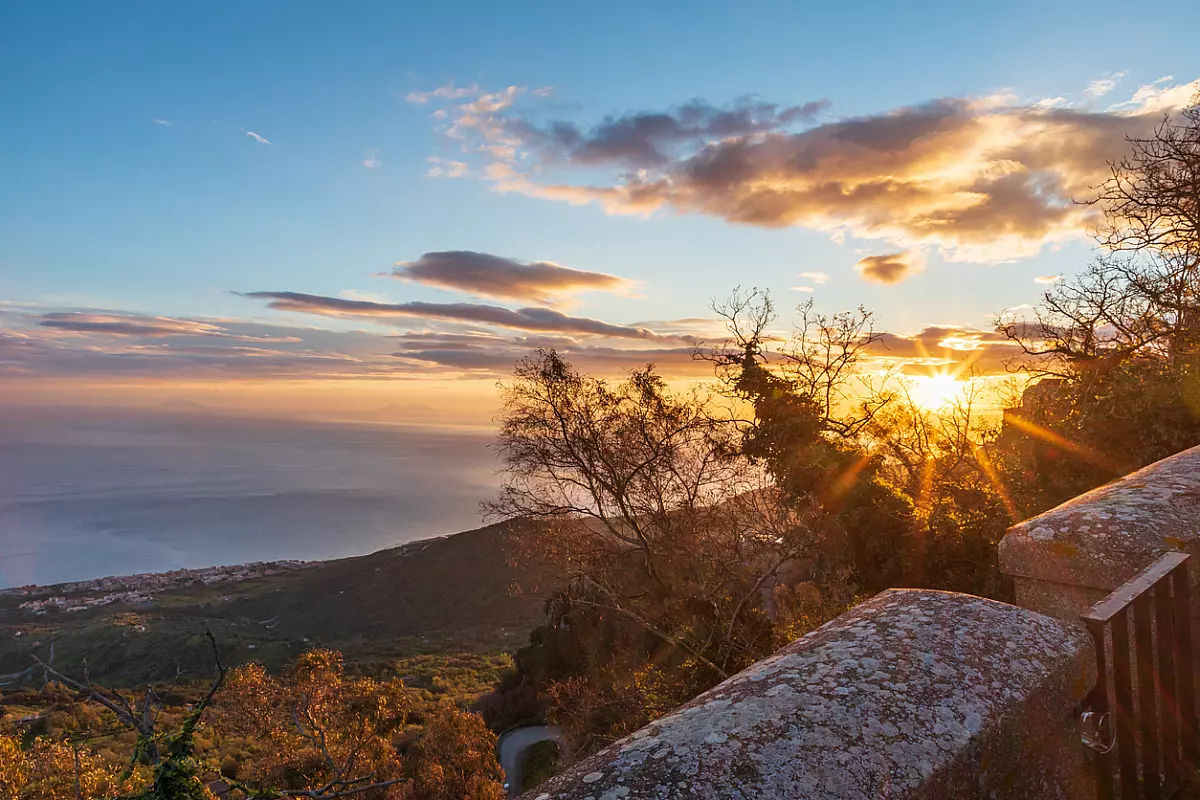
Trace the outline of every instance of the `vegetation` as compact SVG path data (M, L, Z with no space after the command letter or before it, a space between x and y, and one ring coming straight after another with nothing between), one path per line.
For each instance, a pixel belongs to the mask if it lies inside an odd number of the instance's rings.
M512 662L507 653L517 632L527 632L538 620L538 601L512 593L513 581L536 582L537 578L507 565L507 524L238 584L189 587L161 595L152 607L133 610L117 605L74 614L31 615L16 608L20 598L0 598L0 670L25 683L0 691L0 748L22 754L5 765L14 798L75 797L73 763L79 753L82 797L111 797L149 784L152 768L141 758L123 782L117 782L139 746L139 733L81 689L73 688L35 665L37 657L63 675L98 688L114 685L126 699L153 697L154 742L165 742L210 687L195 679L212 668L212 647L202 631L211 627L231 668L227 684L194 731L196 770L206 784L224 776L254 787L296 788L294 783L252 782L268 754L258 745L260 737L232 731L225 719L237 687L245 685L244 670L257 670L283 691L299 692L295 667L319 644L318 652L345 651L343 681L371 678L377 687L402 685L407 712L404 725L391 739L406 763L430 724L464 732L464 724L483 725L476 716L457 718L497 682ZM429 770L418 774L414 760L403 790L431 792ZM490 745L478 744L473 753L494 763ZM463 776L486 775L478 765L458 770ZM450 598L444 586L464 586Z
M47 725L0 735L0 784L15 798L125 798L129 800L209 800L213 787L223 785L230 797L265 798L297 797L328 798L349 796L411 800L497 800L503 796L500 770L494 755L495 738L478 715L462 710L450 698L431 699L394 676L384 680L348 673L340 653L328 650L307 651L282 675L272 676L258 663L227 669L217 660L218 675L194 702L171 706L170 692L147 689L141 702L130 694L72 678L41 664L54 681L48 688L69 711L82 703L99 708L91 729L50 730ZM119 737L119 747L103 749L82 745ZM72 714L59 714L56 723L68 721ZM189 696L198 687L184 687L182 695Z
M389 669L399 660L426 655L441 657L459 653L493 658L519 644L540 620L540 600L512 592L514 583L537 586L542 576L508 564L508 525L498 525L362 556L323 563L303 570L242 583L186 587L159 595L151 606L135 607L115 604L76 613L29 614L17 608L23 597L0 597L0 679L26 671L35 656L51 662L67 674L82 674L85 659L92 680L121 687L172 683L179 675L206 676L211 668L211 649L202 632L210 629L220 642L223 657L232 665L255 661L274 671L282 670L308 649L323 647L337 650L362 669ZM417 661L397 668L418 667Z
M80 797L88 798L111 797L119 785L119 769L105 760L103 756L80 746L78 742L61 742L38 737L25 742L19 736L0 734L0 797L16 800L75 800Z
M985 434L968 399L944 416L925 413L899 395L877 392L850 406L845 381L857 378L868 314L809 318L797 341L816 335L821 349L784 349L784 365L774 370L765 350L765 331L774 317L768 297L758 292L735 296L726 309L733 337L729 345L704 355L717 365L720 394L675 393L648 367L618 385L580 374L551 350L523 360L507 389L500 448L507 484L492 513L531 521L516 538L518 558L534 559L560 577L560 588L547 604L547 621L516 656L516 671L481 706L495 728L546 713L585 751L629 732L847 608L857 597L902 584L1000 594L993 549L1008 519L983 449Z

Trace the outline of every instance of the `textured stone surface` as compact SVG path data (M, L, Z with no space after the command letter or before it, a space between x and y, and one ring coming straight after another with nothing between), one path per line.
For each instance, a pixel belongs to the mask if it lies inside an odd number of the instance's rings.
M1035 604L1033 593L1053 591L1032 582L1040 582L1102 590L1102 597L1151 564L1161 554L1174 549L1200 553L1200 446L1180 453L1071 500L1047 512L1011 527L999 545L1000 570L1016 579L1026 579L1023 599L1021 580L1017 580L1018 602L1051 613L1051 609Z
M1109 590L1085 586L1075 586L1028 578L1014 577L1015 600L1017 605L1082 626L1081 616L1092 607L1110 594Z
M1087 796L1083 750L1073 730L1073 707L1090 686L1091 642L1085 634L1059 621L1017 607L965 595L921 590L888 590L728 680L684 706L522 796L526 800L608 800L646 798L836 798L840 800L888 798L1070 798Z

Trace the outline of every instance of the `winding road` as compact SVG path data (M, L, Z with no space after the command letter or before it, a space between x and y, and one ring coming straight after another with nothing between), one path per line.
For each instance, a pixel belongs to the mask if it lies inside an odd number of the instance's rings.
M561 753L565 748L565 739L560 729L555 726L545 725L533 725L510 730L500 736L497 745L497 758L505 774L505 787L511 799L521 794L522 777L521 773L524 760L529 748L542 741L553 741L557 743Z

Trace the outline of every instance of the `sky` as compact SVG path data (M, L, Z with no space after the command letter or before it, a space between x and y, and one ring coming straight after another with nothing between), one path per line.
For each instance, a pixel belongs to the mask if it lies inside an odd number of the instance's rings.
M1152 14L1130 3L1003 3L453 3L9 3L0 13L0 311L0 402L83 404L194 403L278 410L365 410L420 401L465 420L487 417L497 381L532 347L555 347L585 369L612 374L650 360L672 377L700 375L692 350L721 336L709 306L736 286L769 288L787 326L792 306L810 299L824 313L865 305L889 335L878 357L916 373L970 365L996 373L1011 350L992 330L997 313L1026 311L1051 281L1081 269L1092 255L1093 208L1077 205L1124 151L1123 136L1137 135L1191 100L1200 75L1194 44L1200 8L1193 0L1157 3Z

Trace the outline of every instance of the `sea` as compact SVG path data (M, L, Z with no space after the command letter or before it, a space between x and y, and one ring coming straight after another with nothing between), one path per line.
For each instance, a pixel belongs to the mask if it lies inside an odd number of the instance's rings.
M479 503L494 494L498 485L491 430L398 422L265 419L190 411L8 407L0 406L0 589L171 569L278 560L321 560L363 554L414 540L475 528L482 524Z

